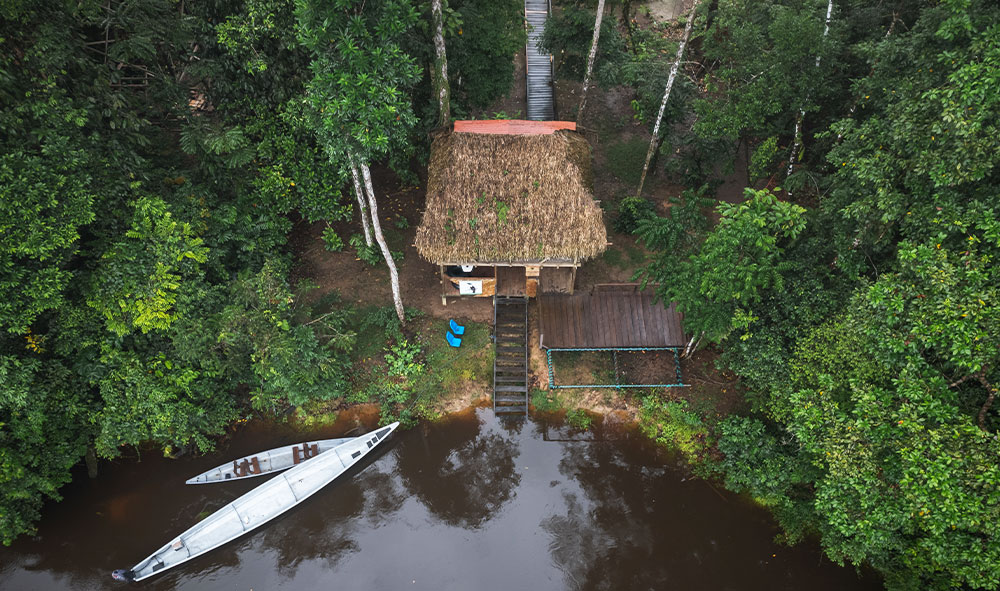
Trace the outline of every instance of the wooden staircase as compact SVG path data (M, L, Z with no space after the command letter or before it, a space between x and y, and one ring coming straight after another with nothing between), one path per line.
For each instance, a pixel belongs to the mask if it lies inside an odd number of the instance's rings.
M508 297L496 296L494 300L494 344L495 348L493 401L495 414L511 416L527 416L528 406L528 390L527 371L528 365L527 346L528 342L527 319L528 298L524 297Z

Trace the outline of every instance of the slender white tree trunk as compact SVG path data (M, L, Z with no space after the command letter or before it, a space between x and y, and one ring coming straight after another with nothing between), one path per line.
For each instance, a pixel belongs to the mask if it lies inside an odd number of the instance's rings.
M800 157L801 147L803 143L802 136L802 129L803 123L806 113L804 108L800 107L798 115L796 119L795 132L792 146L788 161L788 165L786 173L786 178L792 174L794 169L794 164ZM828 35L834 5L833 0L828 0L828 5L823 36L824 40ZM821 55L817 55L815 61L815 67L819 68L821 61ZM808 102L808 94L806 99ZM788 195L791 196L791 191Z
M439 126L447 126L450 122L450 88L448 80L446 50L443 32L443 15L442 0L431 0L431 7L434 30L435 67L432 73L433 80L432 84L439 106Z
M699 345L705 333L701 332L700 334L692 336L686 346L684 351L682 355L683 358L687 358L692 355Z
M353 182L354 190L357 198L362 225L367 246L372 246L373 242L368 220L364 194L359 177L358 171L352 156L348 153L348 159Z
M396 312L401 324L405 324L405 315L400 293L398 271L382 232L379 220L376 200L371 180L369 168L364 161L359 161L358 166L363 178L365 190L368 197L374 234L389 269L391 286Z
M578 127L582 125L583 116L587 98L587 94L596 56L605 3L605 0L599 0L598 4L591 47L588 57L587 67L583 84L581 102L578 111L576 123Z
M650 145L645 160L636 196L641 196L644 183L650 163L657 146L660 127L667 103L671 93L674 82L676 78L686 45L689 39L695 16L700 0L695 0L689 14L682 39L679 45L675 59L670 71L667 84L654 127Z

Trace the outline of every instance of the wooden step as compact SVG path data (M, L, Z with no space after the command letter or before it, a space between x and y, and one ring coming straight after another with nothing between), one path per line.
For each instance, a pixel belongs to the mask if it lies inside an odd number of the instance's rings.
M511 394L507 395L498 395L494 396L497 403L506 403L525 404L525 395L521 394L515 395Z
M510 371L516 368L523 371L525 367L525 363L523 358L514 359L506 358L499 358L495 360L497 366L497 370L503 370Z
M517 352L521 354L525 353L524 339L505 338L505 339L497 339L496 352Z
M494 389L495 392L516 392L527 393L527 387L523 385L502 385L500 386L495 386Z
M503 375L499 375L494 378L494 383L526 383L526 380L524 376Z
M494 330L494 334L498 336L504 334L509 335L508 341L509 340L521 343L525 340L526 335L526 331L524 326L515 327L513 326L497 325Z
M522 382L526 382L524 368L512 368L498 367L495 373L495 378L500 377L517 377Z

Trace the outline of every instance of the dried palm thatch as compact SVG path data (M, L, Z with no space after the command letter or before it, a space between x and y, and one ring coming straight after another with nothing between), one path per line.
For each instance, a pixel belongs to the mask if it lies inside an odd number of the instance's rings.
M422 257L436 263L512 263L579 262L605 251L607 239L601 210L593 199L589 146L581 135L567 130L547 135L505 135L445 132L434 137L430 156L426 208L416 235L416 247Z

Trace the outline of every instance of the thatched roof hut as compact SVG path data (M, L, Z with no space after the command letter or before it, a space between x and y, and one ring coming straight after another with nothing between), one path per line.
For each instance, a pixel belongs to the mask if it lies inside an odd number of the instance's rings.
M426 209L416 235L416 246L420 255L429 261L445 265L466 263L531 265L562 264L575 265L604 251L607 241L601 210L593 198L590 148L581 134L563 129L553 130L550 121L534 128L523 121L521 127L458 124L455 131L440 132L433 138L428 175Z

